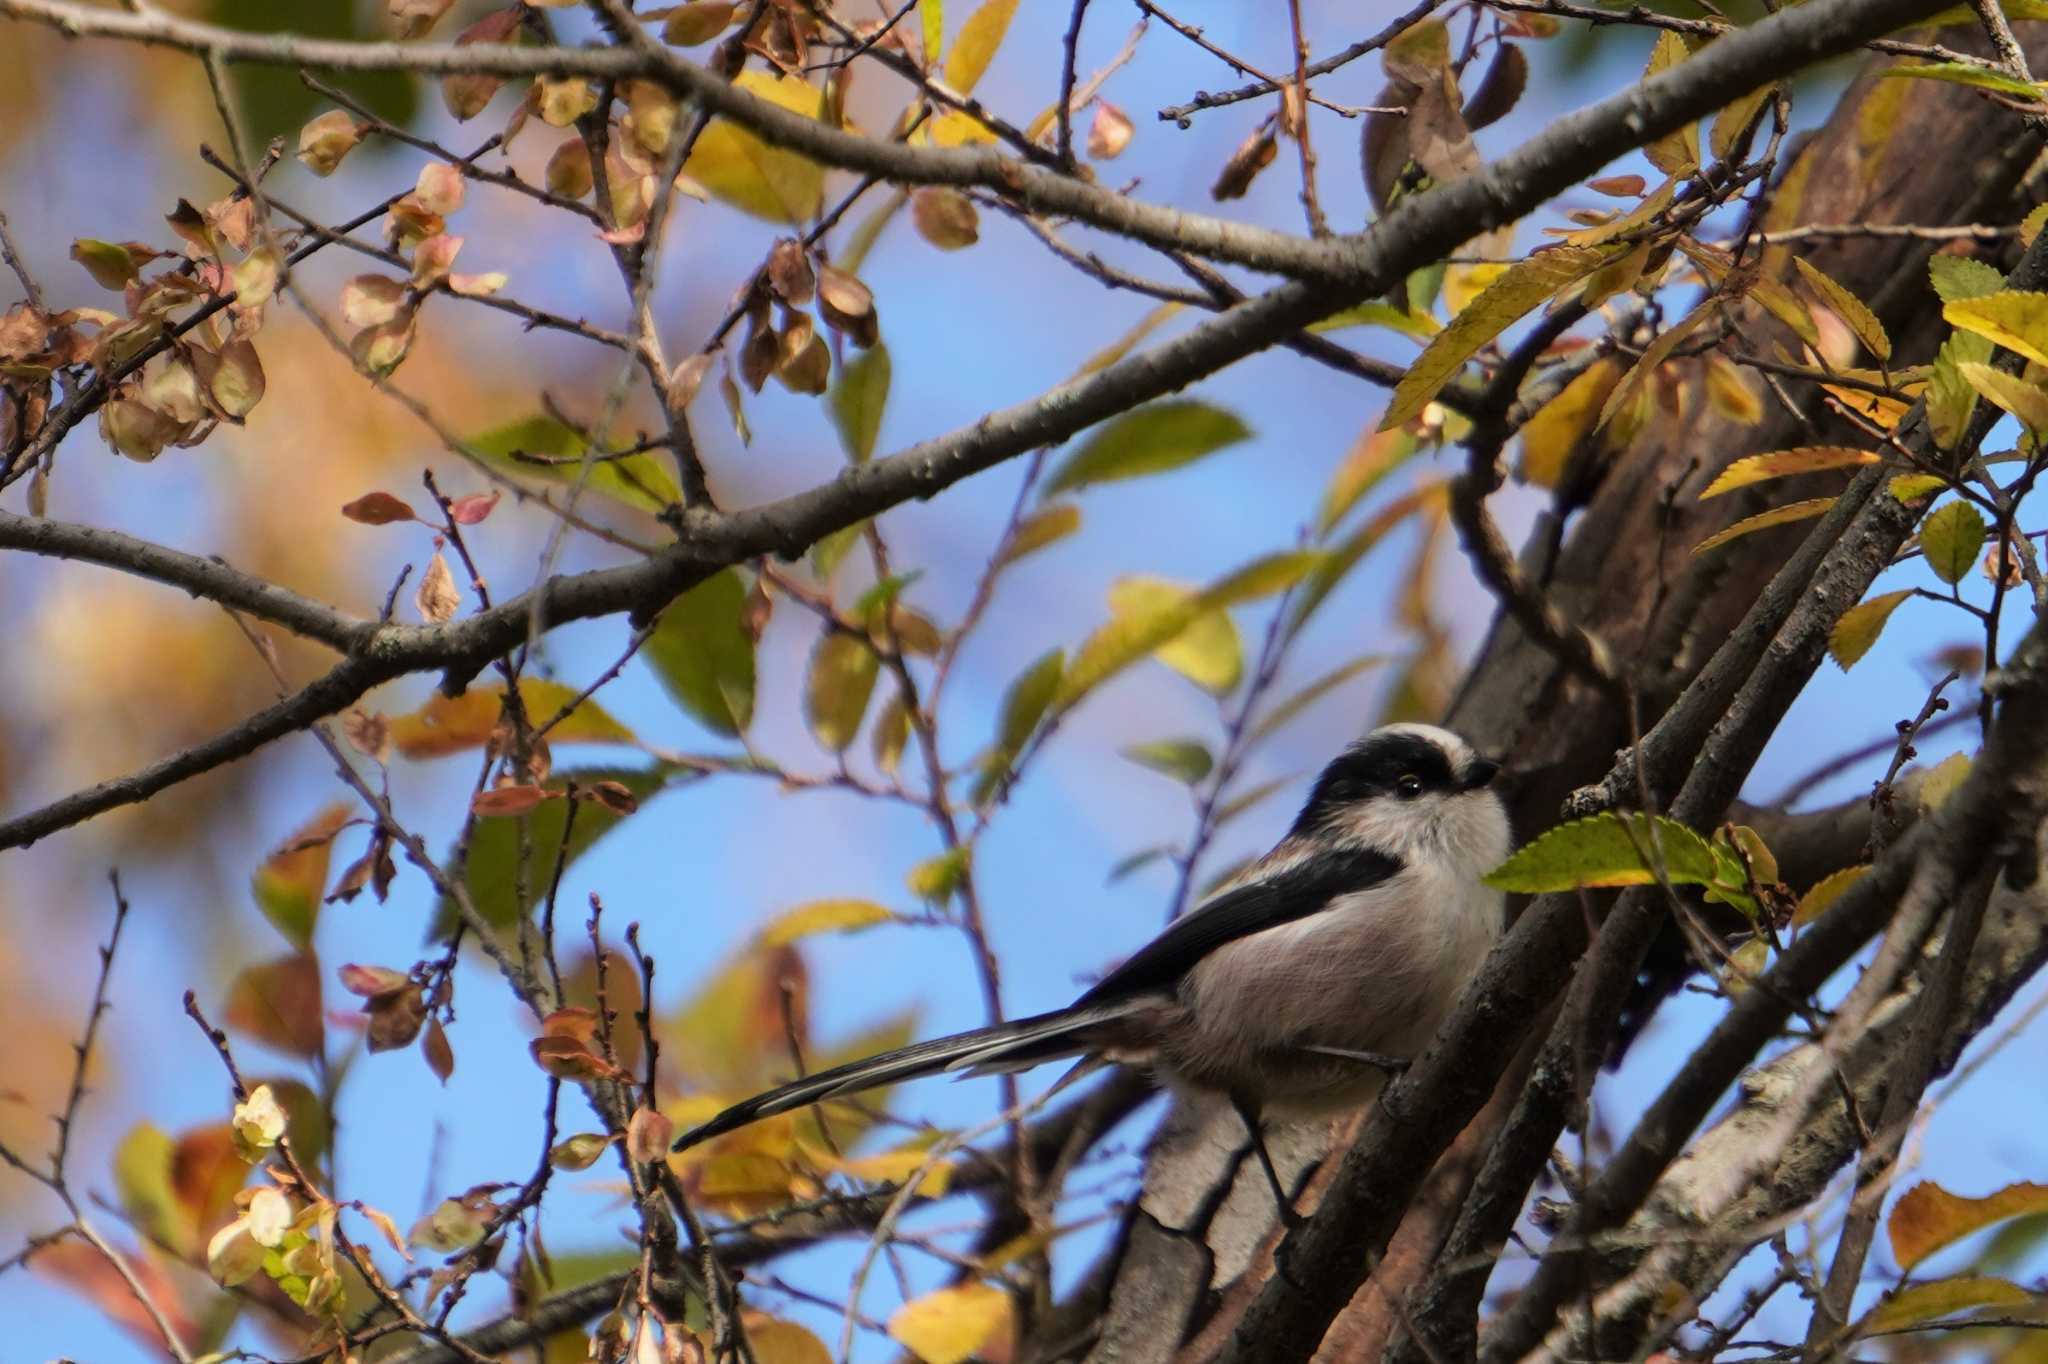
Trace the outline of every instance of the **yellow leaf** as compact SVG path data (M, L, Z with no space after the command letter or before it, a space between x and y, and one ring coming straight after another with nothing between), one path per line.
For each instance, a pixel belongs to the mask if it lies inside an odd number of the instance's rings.
M977 1353L1011 1326L1012 1305L1006 1292L988 1284L970 1283L940 1290L903 1305L888 1320L888 1333L926 1364L959 1364Z
M1720 305L1718 299L1710 297L1678 322L1668 328L1645 348L1641 357L1609 394L1601 411L1597 426L1605 426L1626 407L1680 343L1707 321L1719 315Z
M944 70L945 83L955 92L962 95L971 93L982 77L1004 39L1018 6L1018 0L987 0L963 24L946 59Z
M1965 1276L1906 1286L1876 1305L1856 1326L1855 1334L1875 1333L1921 1325L1967 1309L1995 1306L2002 1307L2028 1306L2037 1303L2037 1296L2015 1283L1995 1277Z
M1819 516L1833 504L1835 497L1826 497L1797 502L1773 509L1738 521L1700 542L1692 551L1696 556L1756 531L1779 525L1794 523Z
M1716 159L1726 158L1732 151L1735 143L1773 93L1775 86L1765 85L1725 105L1715 117L1709 137L1709 148Z
M1956 366L1961 375L1977 392L2017 418L2033 432L2048 432L2048 391L2020 377L1975 361L1962 361Z
M1398 385L1381 424L1382 430L1402 425L1420 413L1456 372L1477 351L1529 311L1593 271L1617 253L1608 248L1564 246L1537 253L1512 265L1474 300L1421 352Z
M1598 414L1623 373L1618 361L1605 355L1587 367L1535 413L1523 427L1520 475L1526 482L1554 490L1559 485L1581 440L1589 433Z
M1934 475L1901 475L1889 480L1888 489L1893 498L1903 503L1915 502L1948 485L1948 481L1943 477Z
M1869 870L1869 865L1858 865L1836 871L1823 878L1807 891L1796 907L1792 920L1793 927L1803 926L1817 918L1836 902L1847 890Z
M1414 455L1420 448L1417 438L1405 428L1388 431L1369 428L1364 431L1334 473L1323 497L1317 520L1318 531L1326 534L1344 519L1361 498Z
M855 739L866 711L879 668L879 657L861 635L833 629L822 636L813 652L806 683L805 714L817 742L832 752L843 752Z
M506 695L503 687L473 687L457 699L437 693L413 714L389 717L389 734L397 752L410 759L444 756L482 745L498 724ZM550 745L575 742L635 743L635 736L594 701L585 698L572 713L547 732ZM537 727L547 723L582 692L556 681L531 678L520 681L519 697L531 722Z
M1741 458L1733 462L1699 495L1702 500L1770 479L1825 470L1863 466L1880 462L1880 456L1874 452L1844 447L1809 446Z
M2048 293L2020 291L2003 291L1979 297L1949 302L1944 305L1943 316L1952 325L1985 337L2039 363L2048 364Z
M780 915L761 930L759 936L762 946L782 946L819 933L852 931L896 920L898 916L883 905L865 899L825 899L805 903Z
M1821 383L1822 389L1839 402L1843 407L1888 431L1893 430L1911 408L1910 402L1893 397L1843 385Z
M1928 813L1937 810L1959 789L1972 767L1972 758L1967 754L1955 752L1920 776L1913 790L1914 797Z
M1454 264L1447 267L1442 284L1443 294L1450 316L1458 314L1510 268L1508 264L1501 262L1481 262L1466 264Z
M1651 163L1671 176L1688 175L1699 168L1697 123L1690 123L1644 146L1643 153ZM1691 55L1683 39L1669 30L1660 33L1646 70L1646 77L1654 77L1676 65Z
M1615 217L1606 222L1572 233L1564 238L1567 243L1577 246L1592 246L1635 232L1669 207L1675 195L1679 182L1678 176L1674 175L1629 212Z
M1891 592L1870 598L1847 611L1837 622L1830 636L1829 649L1837 664L1846 672L1868 652L1880 635L1893 611L1912 594L1910 589Z
M1705 385L1710 405L1722 416L1740 425L1753 426L1760 422L1764 414L1763 404L1738 367L1719 355L1706 356Z
M981 121L963 110L949 109L929 120L923 132L932 145L940 147L956 147L992 143L996 141L996 135Z
M1893 1253L1901 1268L1908 1271L1932 1254L1960 1238L2002 1220L2021 1215L2048 1212L2048 1183L2014 1183L1982 1198L1957 1195L1928 1181L1911 1187L1894 1206L1887 1226Z
M1890 340L1881 322L1863 301L1845 287L1802 257L1794 256L1794 265L1822 304L1837 315L1872 355L1881 362L1888 362L1891 354Z
M931 1158L927 1149L913 1147L867 1156L827 1162L834 1168L857 1179L868 1182L900 1185L917 1174ZM956 1167L942 1160L934 1163L918 1182L916 1196L927 1198L943 1197L948 1189Z
M752 215L779 223L797 223L815 217L822 207L825 173L822 166L795 152L772 146L728 120L714 120L701 134L682 171L711 194ZM822 116L823 96L819 90L798 78L745 70L733 80L739 88L813 120Z
M810 1330L794 1322L747 1314L744 1325L747 1345L757 1364L832 1364L832 1356L825 1344Z
M336 801L288 838L257 870L252 879L252 891L263 914L301 951L310 949L314 927L325 891L333 840L351 817L352 808Z
M1236 628L1225 611L1217 609L1199 612L1176 636L1152 650L1158 659L1213 695L1225 693L1233 688L1242 675L1242 647ZM1153 577L1133 576L1113 584L1109 596L1112 615L1133 618L1159 617L1173 612L1196 596L1196 590Z

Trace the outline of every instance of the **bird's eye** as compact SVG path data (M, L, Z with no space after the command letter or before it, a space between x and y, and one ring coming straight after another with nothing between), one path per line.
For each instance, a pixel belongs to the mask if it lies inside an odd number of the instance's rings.
M1414 799L1422 794L1425 785L1419 777L1411 773L1402 775L1395 784L1396 793L1403 799Z

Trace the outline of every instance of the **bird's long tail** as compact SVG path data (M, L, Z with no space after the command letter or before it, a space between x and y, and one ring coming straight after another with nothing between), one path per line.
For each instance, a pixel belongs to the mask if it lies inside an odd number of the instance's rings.
M1120 1003L1081 1009L1066 1009L919 1043L828 1069L739 1102L676 1139L673 1150L682 1150L759 1120L835 1097L853 1094L906 1080L952 1071L965 1075L1003 1074L1093 1050L1102 1026L1129 1010L1129 1004Z

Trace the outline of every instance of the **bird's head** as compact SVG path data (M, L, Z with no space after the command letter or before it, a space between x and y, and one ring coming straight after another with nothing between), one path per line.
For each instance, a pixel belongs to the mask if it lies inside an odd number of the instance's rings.
M1409 861L1422 854L1451 859L1475 876L1496 866L1507 854L1510 835L1505 809L1490 785L1500 768L1451 731L1423 724L1394 724L1373 730L1352 743L1323 769L1292 830L1294 837L1350 840Z

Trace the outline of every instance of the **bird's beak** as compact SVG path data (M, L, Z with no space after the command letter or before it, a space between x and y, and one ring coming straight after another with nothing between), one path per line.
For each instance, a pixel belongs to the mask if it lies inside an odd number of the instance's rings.
M1466 768L1462 783L1462 789L1470 791L1487 787L1499 773L1500 767L1498 763L1483 759L1475 759Z

